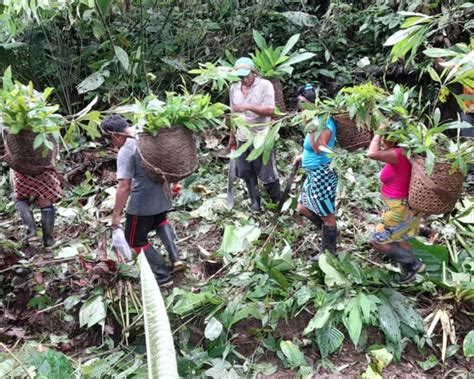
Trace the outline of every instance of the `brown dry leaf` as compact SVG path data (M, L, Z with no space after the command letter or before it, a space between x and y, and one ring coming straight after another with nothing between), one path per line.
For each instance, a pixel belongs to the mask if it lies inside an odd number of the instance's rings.
M98 259L105 260L107 259L107 238L105 234L100 237L97 249L96 250Z
M210 191L205 187L202 185L199 184L193 187L193 192L199 193L204 195L208 195L212 193L212 191Z

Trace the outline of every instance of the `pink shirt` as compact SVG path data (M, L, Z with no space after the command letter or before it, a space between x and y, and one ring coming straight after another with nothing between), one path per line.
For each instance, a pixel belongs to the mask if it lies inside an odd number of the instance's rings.
M395 164L386 163L380 174L380 179L382 183L381 194L386 197L393 199L403 199L408 197L408 193L412 168L410 162L403 154L402 148L397 148L395 149L397 156L397 163Z

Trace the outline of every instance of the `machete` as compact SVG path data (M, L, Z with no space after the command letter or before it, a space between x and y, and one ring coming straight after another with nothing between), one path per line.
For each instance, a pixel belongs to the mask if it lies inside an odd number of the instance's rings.
M233 185L236 175L236 160L231 158L229 161L228 171L227 184L227 205L228 209L232 209L234 205L234 196ZM232 149L230 154L231 154L236 150Z
M276 209L276 213L274 214L279 215L281 212L282 208L284 204L288 198L291 188L292 185L295 179L297 171L299 167L299 162L298 162L294 164L293 163L292 168L289 177L288 177L286 186L283 193L282 194L280 200Z

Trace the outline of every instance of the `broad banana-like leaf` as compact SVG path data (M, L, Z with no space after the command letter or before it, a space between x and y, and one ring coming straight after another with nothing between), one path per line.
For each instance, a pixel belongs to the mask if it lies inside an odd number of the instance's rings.
M146 258L144 254L139 254L141 284L144 316L144 322L147 351L148 373L148 378L179 378L174 344L168 317L163 299L160 290Z

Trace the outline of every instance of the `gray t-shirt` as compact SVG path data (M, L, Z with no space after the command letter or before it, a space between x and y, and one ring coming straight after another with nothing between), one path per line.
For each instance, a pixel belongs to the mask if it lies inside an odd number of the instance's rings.
M128 138L123 146L119 150L117 158L117 179L132 179L132 187L127 209L128 214L140 216L146 216L155 215L170 210L172 207L171 201L166 196L164 192L163 185L153 182L147 175L141 165L139 154L136 153L136 148L137 140Z

